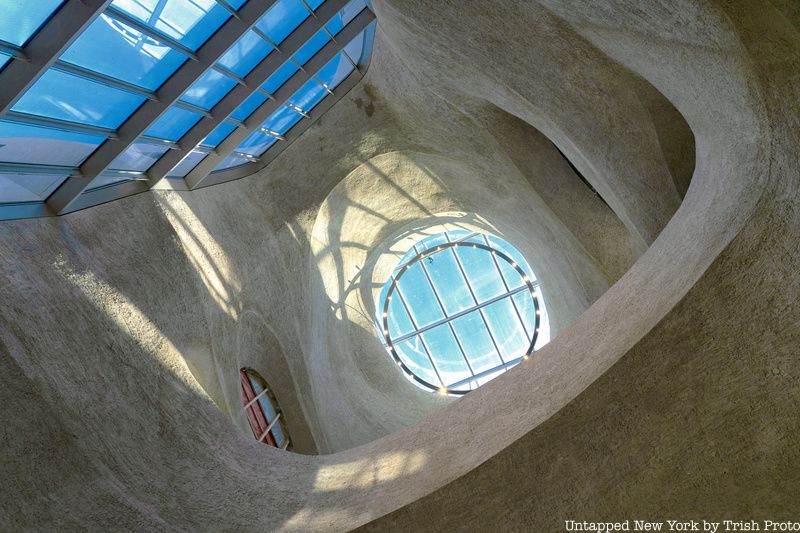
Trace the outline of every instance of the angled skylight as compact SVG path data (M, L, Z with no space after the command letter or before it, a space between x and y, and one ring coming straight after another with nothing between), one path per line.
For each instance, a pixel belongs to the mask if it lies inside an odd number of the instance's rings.
M102 12L68 2L0 0L0 141L0 219L59 214L144 191L167 179L173 188L195 188L251 174L269 162L363 77L371 52L375 22L366 0L277 0L271 3L240 0L114 0ZM29 46L39 38L53 51L64 50L57 58ZM70 26L83 31L69 34Z

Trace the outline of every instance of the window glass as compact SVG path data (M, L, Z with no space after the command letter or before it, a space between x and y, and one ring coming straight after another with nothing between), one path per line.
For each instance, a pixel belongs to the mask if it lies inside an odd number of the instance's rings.
M56 12L63 2L62 0L37 0L33 1L7 0L0 0L0 40L6 41L15 45L22 46L31 38L48 19L52 15Z
M136 95L59 71L50 69L25 93L13 107L14 111L107 128L115 129L137 109L144 101L144 97Z

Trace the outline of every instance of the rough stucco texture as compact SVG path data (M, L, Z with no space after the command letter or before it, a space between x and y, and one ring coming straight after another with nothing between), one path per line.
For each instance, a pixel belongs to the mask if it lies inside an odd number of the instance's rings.
M367 530L561 531L565 519L797 519L800 478L798 437L800 316L800 222L798 214L800 15L793 1L617 1L577 4L561 0L515 1L374 0L379 26L374 57L366 79L263 171L244 179L191 192L149 192L59 218L0 222L0 480L0 530L346 531L362 526ZM374 299L394 246L412 233L455 222L501 234L526 254L544 285L557 337L535 357L459 400L424 394L397 373L373 332ZM286 453L255 443L242 412L237 371L242 365L258 369L280 398L298 453ZM584 184L559 150L598 193Z

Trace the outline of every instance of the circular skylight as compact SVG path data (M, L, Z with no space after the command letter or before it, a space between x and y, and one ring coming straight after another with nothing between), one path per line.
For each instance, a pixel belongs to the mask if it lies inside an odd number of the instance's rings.
M408 378L420 387L444 394L463 394L478 387L526 359L538 348L549 341L549 323L539 283L521 253L507 242L497 237L458 229L431 236L416 243L403 257L381 291L378 322L382 338L389 353Z

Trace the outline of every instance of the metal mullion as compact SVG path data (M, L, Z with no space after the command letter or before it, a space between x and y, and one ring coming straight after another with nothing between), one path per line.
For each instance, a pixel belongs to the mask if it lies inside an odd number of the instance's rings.
M223 0L214 0L217 5L218 5L230 13L234 17L241 20L241 18L237 10L225 1Z
M489 327L488 322L483 311L482 307L478 309L478 310L495 349L498 356L503 363L505 362L492 332ZM479 305L478 301L464 270L460 260L455 250L455 246L449 249L453 250L453 254L455 258L456 262L475 303ZM491 299L489 302L494 303Z
M266 394L268 390L267 388L263 388L261 392L260 392L251 399L244 405L244 409L247 409L258 401L258 399L265 395Z
M198 60L184 62L160 88L157 92L160 101L146 100L117 130L120 142L114 143L104 142L81 166L84 178L68 178L47 200L48 208L60 213L67 211L94 178L99 175L156 120L201 76L214 65L216 61L272 7L276 0L248 0L240 10L241 20L231 17L200 47L195 55Z
M203 108L190 103L178 100L173 103L173 106L179 108L196 113L200 114L205 117L213 119L214 117L210 111Z
M513 297L510 298L510 299L519 321L522 326L526 336L527 341L530 343L532 339L531 335L528 331L517 305ZM508 283L499 265L496 254L492 253L492 258L498 272L507 292L511 291L510 290ZM483 237L484 242L487 246L491 246L485 234L481 237Z
M442 387L445 387L444 382L435 364L425 341L423 337L420 334L419 338L422 345L434 371ZM401 292L399 285L395 284L396 291L402 304L406 311L415 329L418 330L419 328ZM392 344L395 344L394 340Z
M22 95L26 92L72 43L103 11L111 0L67 0L36 33L30 41L20 51L25 56L25 60L15 60L6 65L0 73L0 116L9 111Z
M217 165L236 149L241 142L254 130L258 127L276 110L300 89L308 78L307 72L315 73L326 65L335 55L339 50L333 42L329 42L304 65L306 72L301 71L297 72L273 95L273 99L268 100L256 109L245 122L247 128L241 128L231 133L217 148L219 156L208 157L199 163L185 178L187 185L191 188L199 187ZM367 8L351 21L340 33L344 35L349 34L356 35L375 19L375 15ZM322 5L328 5L329 1Z
M149 90L131 83L120 80L92 70L59 60L55 62L52 68L62 72L123 91L144 97L150 100L159 100L155 92Z
M66 175L80 174L80 170L76 167L57 165L46 165L23 163L14 163L0 162L0 172L5 173L28 174L38 174L59 176Z
M255 164L241 165L210 173L198 187L205 187L246 177L264 168L276 158L296 140L358 83L362 78L361 72L353 70L336 88L333 95L325 98L311 110L309 119L302 119L283 135L287 138L285 142L273 144L266 152L261 155L261 163Z
M266 93L260 86L282 66L285 60L284 53L276 47L277 54L269 53L244 79L248 86L237 85L211 109L211 113L216 119L202 119L180 138L181 150L165 154L148 171L151 187L154 186L198 144L206 137L224 120L228 118L248 98L256 91ZM316 30L317 20L311 22L305 21L284 40L286 51L292 53L296 52ZM216 165L236 148L240 142L266 119L262 119L257 125L247 121L237 124L239 130L232 132L229 137L239 132L247 132L234 146L228 146L224 141L217 147L218 153L226 152L220 158L216 158L213 165L200 163L197 165L208 169L200 179L204 178ZM348 0L327 0L320 9L320 16L324 21L334 16ZM185 177L186 183L191 184L195 179L198 183L196 168ZM256 26L249 28L268 42L270 42ZM273 95L267 94L268 98L267 102L275 101ZM274 47L274 43L269 43Z
M451 385L450 388L454 388L479 379L499 370L506 370L516 365L524 359L524 357L519 357L509 361L500 365L491 368L474 375L474 376L464 379Z
M447 316L448 314L446 310L435 286L433 283L424 260L418 261L422 266L423 271L437 301L440 307L451 332L456 341L463 358L470 372L474 377L474 372L470 364L467 356L460 342L452 324L452 318ZM436 254L431 254L425 258L435 255ZM417 251L416 244L413 249Z
M105 10L105 14L151 38L173 49L182 53L195 61L200 62L200 59L197 53L173 38L158 30L150 26L113 5L109 5Z
M258 440L259 442L263 442L264 439L269 433L274 426L279 420L281 416L281 412L277 412L275 418L270 421L267 426Z
M47 117L14 111L10 111L1 117L3 120L17 123L44 127L47 128L104 137L108 139L119 139L117 130L96 126L89 125Z
M248 84L245 79L238 75L233 72L227 68L217 63L215 63L211 68L221 74L235 81L236 83L245 87L248 87Z
M23 50L23 48L12 43L6 41L0 40L0 51L10 55L14 58L25 61L30 61L26 55Z
M412 333L407 334L399 338L394 342L401 342L419 334L430 330L445 323L450 320L454 320L461 317L488 306L507 297L509 297L526 290L528 286L523 286L509 292L497 296L485 302L478 304L454 314L452 316L441 319Z
M285 442L284 443L280 448L280 449L286 451L290 443L290 439L286 436L284 435Z

